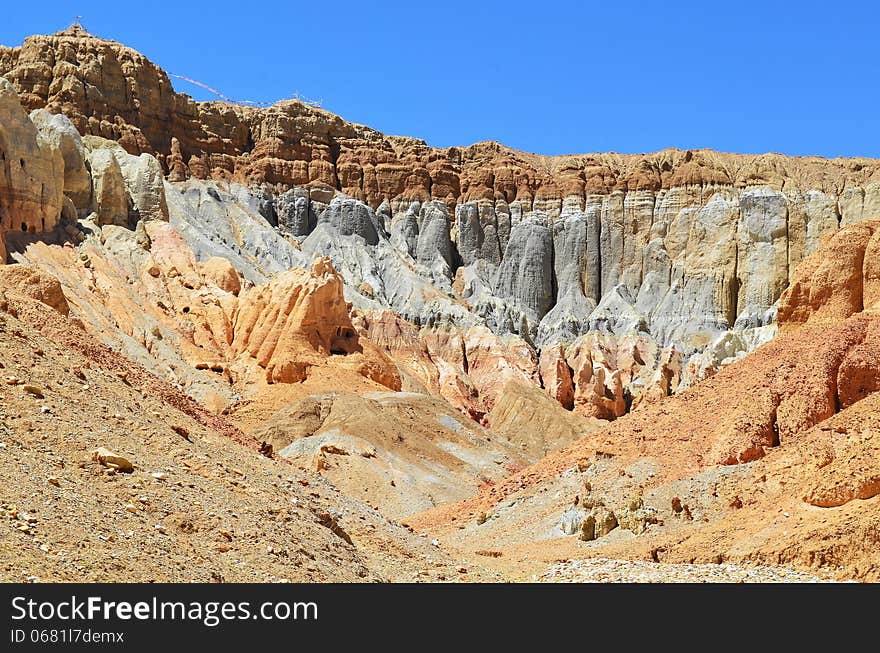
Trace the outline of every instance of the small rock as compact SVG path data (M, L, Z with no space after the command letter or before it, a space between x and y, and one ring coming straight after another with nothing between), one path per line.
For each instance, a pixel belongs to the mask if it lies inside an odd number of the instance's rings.
M172 430L179 435L188 441L190 441L189 431L184 427L180 425L172 425Z
M25 384L22 388L23 391L34 396L38 398L43 398L44 396L43 390L38 386L29 384Z
M93 459L110 469L122 472L131 472L134 468L132 463L125 458L101 446L93 452Z
M58 478L54 476L51 476L47 478L47 482L52 485L57 487L60 486L60 482Z

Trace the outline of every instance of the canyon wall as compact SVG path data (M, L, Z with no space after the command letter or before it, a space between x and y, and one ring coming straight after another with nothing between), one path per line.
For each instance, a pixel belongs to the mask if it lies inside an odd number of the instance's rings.
M880 162L868 159L832 159L671 150L642 155L596 154L548 157L519 152L489 141L466 147L434 148L417 139L385 135L299 101L283 101L266 108L196 101L174 90L167 74L138 52L75 28L49 36L33 36L16 48L0 48L0 69L7 97L15 90L22 105L10 125L29 129L26 138L0 139L6 170L0 180L0 206L5 241L21 225L30 232L49 232L66 213L73 222L95 211L98 222L133 226L139 219L168 218L200 259L226 257L245 279L257 284L291 267L307 267L313 259L328 255L345 280L345 294L357 313L354 325L416 368L408 371L476 417L490 413L501 381L479 371L477 351L512 352L501 376L540 384L561 403L591 417L614 418L645 397L665 396L773 337L777 302L797 265L837 228L877 216L880 208ZM26 141L39 170L58 169L33 198L36 180L21 181L16 148ZM67 140L40 137L22 121L26 109L58 118L54 133L65 132ZM91 188L83 188L79 160L92 175ZM414 327L404 329L389 312Z

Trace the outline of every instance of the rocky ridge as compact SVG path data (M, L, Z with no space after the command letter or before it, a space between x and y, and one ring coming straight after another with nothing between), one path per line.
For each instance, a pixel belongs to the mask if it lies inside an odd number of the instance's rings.
M880 205L880 165L868 159L732 155L706 151L667 151L645 155L599 154L543 158L491 143L439 150L412 138L387 136L296 100L261 109L217 102L199 103L174 91L167 74L136 51L73 28L55 35L29 37L21 47L0 50L0 72L20 95L23 107L63 114L79 132L117 141L130 155L154 155L167 179L168 212L200 259L222 255L253 282L327 254L346 280L346 297L375 330L388 322L378 315L390 309L417 326L418 337L406 349L420 348L438 326L464 339L474 326L534 351L526 374L548 388L574 388L580 399L571 403L564 389L559 398L585 415L613 419L639 401L673 393L771 338L776 304L796 265L833 229L871 217ZM492 393L460 406L473 415L486 415L493 405ZM125 211L121 205L104 211L107 220L119 220ZM459 365L458 385L479 387ZM141 208L132 198L128 218L136 220Z

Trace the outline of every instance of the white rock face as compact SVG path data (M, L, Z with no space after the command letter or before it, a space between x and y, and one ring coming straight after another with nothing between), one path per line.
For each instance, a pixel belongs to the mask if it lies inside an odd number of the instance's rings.
M54 150L60 151L64 164L64 175L63 194L70 198L74 205L79 211L84 212L89 208L91 197L91 178L85 164L86 158L85 151L80 134L67 117L61 114L51 114L43 108L31 112L29 117L37 129L41 138Z
M129 218L134 221L138 219L168 221L168 208L165 194L163 173L160 165L156 158L148 154L142 154L136 157L131 155L114 152L118 159L127 191L131 200L131 211L135 214Z
M415 253L414 258L422 265L431 270L432 275L440 275L448 279L452 279L453 248L450 236L451 227L448 212L442 202L435 201L428 203L421 207L420 222L417 223Z
M767 189L756 189L740 194L740 217L737 230L737 259L738 287L736 327L740 329L752 328L765 325L772 319L769 313L770 308L788 284L788 201L782 193Z
M266 218L239 201L242 193L247 193L246 189L233 185L225 190L217 184L190 180L174 184L166 182L165 194L169 210L169 222L184 238L201 262L217 256L228 259L242 277L253 283L262 283L271 276L293 267L307 267L310 262L293 244L276 231Z
M494 294L498 297L506 300L523 310L533 325L537 325L554 303L553 288L553 242L552 233L544 216L537 214L518 224L512 229L503 259L497 271Z
M131 155L115 142L92 136L88 136L83 139L92 173L93 197L93 209L99 216L100 224L133 225L139 220L158 220L167 221L169 215L162 168L158 161L150 154Z
M93 209L97 216L97 224L127 226L129 222L129 200L121 168L117 159L110 149L100 148L90 151L88 156L92 177L92 187Z

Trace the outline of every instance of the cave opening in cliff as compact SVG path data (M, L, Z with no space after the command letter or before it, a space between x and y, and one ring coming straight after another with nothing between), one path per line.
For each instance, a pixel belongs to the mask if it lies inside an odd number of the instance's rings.
M355 331L346 327L337 327L335 335L330 346L330 351L331 355L347 355L360 349L357 339L357 335Z

